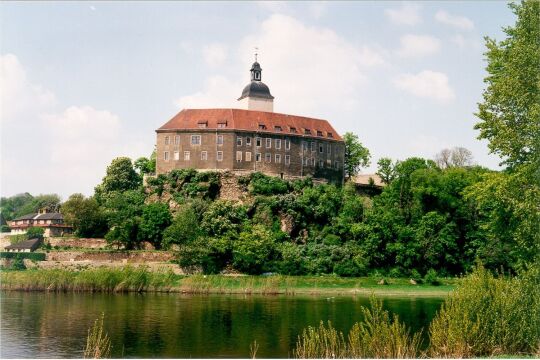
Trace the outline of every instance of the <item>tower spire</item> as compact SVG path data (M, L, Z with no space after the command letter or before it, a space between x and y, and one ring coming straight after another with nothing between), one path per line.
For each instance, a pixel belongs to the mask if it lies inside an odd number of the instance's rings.
M255 57L255 62L257 62L258 52L258 47L253 48L255 49L255 55L254 53Z

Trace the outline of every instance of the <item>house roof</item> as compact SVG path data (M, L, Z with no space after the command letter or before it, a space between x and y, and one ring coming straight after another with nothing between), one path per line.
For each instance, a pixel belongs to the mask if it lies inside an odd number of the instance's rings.
M270 112L236 109L230 109L223 108L219 109L184 109L155 131L160 132L171 130L201 130L201 124L204 124L206 130L218 129L223 130L223 129L251 131L256 132L279 133L297 136L305 136L315 138L323 138L327 140L331 140L342 141L342 139L328 121L320 119ZM220 126L217 124L226 124L226 127Z
M370 178L373 179L373 185L379 187L384 187L385 185L380 176L376 174L362 174L355 176L352 180L355 184L360 185L370 185Z
M44 213L40 214L36 213L31 213L33 214L27 214L17 218L12 221L27 220L33 219L36 220L63 220L63 215L60 213Z
M27 214L14 219L12 221L24 220L28 220L33 219L39 214L35 213L30 213L32 214Z
M27 240L14 244L6 246L5 249L33 249L38 246L41 240L37 238Z

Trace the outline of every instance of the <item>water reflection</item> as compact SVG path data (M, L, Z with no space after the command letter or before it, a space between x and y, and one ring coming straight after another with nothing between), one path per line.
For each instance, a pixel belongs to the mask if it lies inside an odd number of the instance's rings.
M105 326L113 345L113 356L154 358L249 357L249 344L255 339L259 344L258 357L287 357L303 328L309 325L318 325L320 320L330 320L337 329L347 332L355 322L361 319L360 305L368 305L369 299L365 297L342 297L228 296L215 295L199 296L172 294L129 294L125 295L74 293L65 294L1 292L1 342L0 349L2 358L49 358L82 357L88 329L101 313L105 312ZM426 326L442 303L442 299L420 298L412 299L386 298L383 303L385 308L397 314L415 331Z

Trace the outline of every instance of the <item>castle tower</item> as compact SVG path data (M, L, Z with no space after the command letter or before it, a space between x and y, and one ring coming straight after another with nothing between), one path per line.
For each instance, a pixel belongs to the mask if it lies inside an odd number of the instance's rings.
M270 93L268 86L262 82L262 69L259 63L255 60L250 70L251 74L251 82L243 88L241 97L238 100L241 104L242 109L270 112L273 112L273 100L274 98Z

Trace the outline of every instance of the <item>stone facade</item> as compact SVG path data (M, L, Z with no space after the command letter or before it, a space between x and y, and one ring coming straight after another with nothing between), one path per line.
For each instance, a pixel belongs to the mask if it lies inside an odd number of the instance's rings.
M290 134L270 133L262 133L234 130L190 130L157 131L157 174L165 173L175 169L193 168L199 170L230 170L238 173L259 171L268 175L277 176L287 179L310 176L316 179L323 179L340 184L343 179L344 144L340 141L310 137L291 136Z

